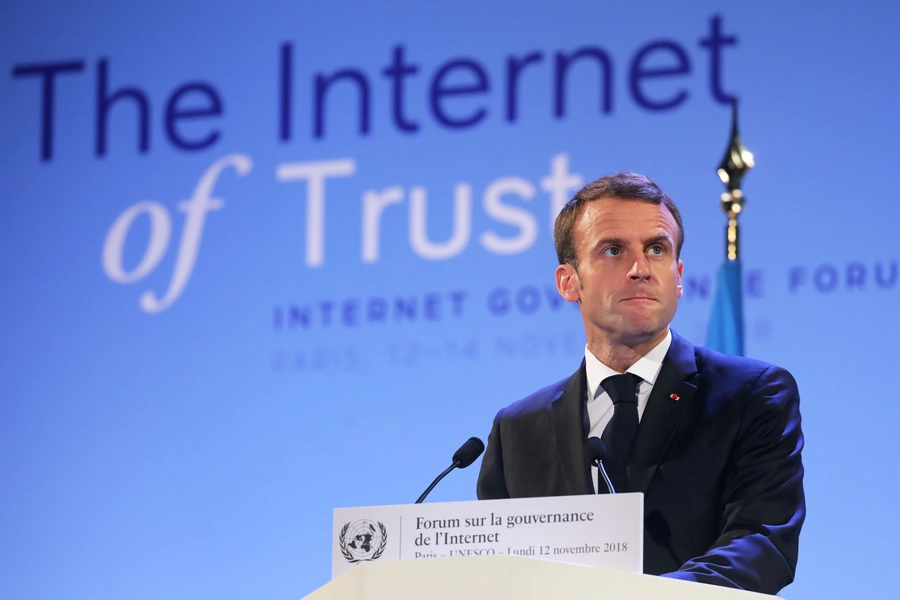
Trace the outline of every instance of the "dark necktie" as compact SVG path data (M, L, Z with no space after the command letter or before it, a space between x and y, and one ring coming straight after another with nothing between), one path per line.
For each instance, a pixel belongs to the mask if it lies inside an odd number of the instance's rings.
M609 395L614 405L614 415L602 433L602 439L608 450L608 473L617 492L629 492L627 484L627 467L639 422L637 404L637 386L643 380L636 375L628 373L608 377L601 382L601 386Z

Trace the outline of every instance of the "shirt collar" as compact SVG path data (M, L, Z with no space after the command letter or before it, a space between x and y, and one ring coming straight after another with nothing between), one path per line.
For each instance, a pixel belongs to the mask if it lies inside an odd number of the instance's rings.
M670 328L665 338L646 354L626 370L626 372L635 374L652 386L655 382L672 341L672 333ZM618 372L604 364L591 353L586 346L585 353L586 376L589 396L590 399L594 399L603 391L600 385L603 380L610 376L618 374Z

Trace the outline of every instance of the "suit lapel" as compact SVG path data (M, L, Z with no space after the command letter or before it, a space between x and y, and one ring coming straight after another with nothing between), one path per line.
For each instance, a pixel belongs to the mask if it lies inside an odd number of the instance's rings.
M697 387L686 380L697 372L693 345L673 332L672 342L652 390L635 439L631 461L628 467L629 491L646 492L659 464L663 457L694 396Z
M584 406L586 399L586 375L584 361L581 367L563 386L561 394L551 401L551 417L554 437L562 471L569 494L588 494L593 492L593 485L583 452L584 438L583 426Z

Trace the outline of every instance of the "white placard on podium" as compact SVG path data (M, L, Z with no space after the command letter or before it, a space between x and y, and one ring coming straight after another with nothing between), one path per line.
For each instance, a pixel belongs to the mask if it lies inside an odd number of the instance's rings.
M641 573L643 556L643 495L638 492L611 495L593 495L345 508L334 509L332 579L362 562L385 560L408 560L493 555L522 556Z

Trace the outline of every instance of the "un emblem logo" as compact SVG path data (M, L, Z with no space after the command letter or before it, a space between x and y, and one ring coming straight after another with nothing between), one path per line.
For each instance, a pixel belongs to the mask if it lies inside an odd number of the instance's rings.
M339 544L344 558L351 563L376 560L383 554L387 541L387 531L383 523L363 519L350 523L346 523L342 528L339 535Z

